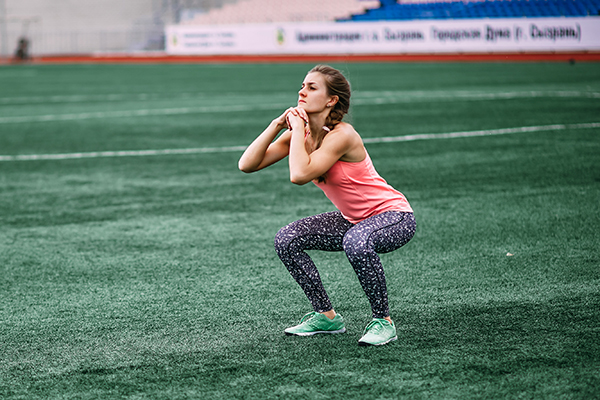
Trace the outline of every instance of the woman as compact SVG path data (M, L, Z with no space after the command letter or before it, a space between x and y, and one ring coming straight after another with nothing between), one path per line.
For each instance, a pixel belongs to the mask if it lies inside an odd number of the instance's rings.
M287 225L278 232L275 239L275 247L281 260L304 291L315 311L304 316L298 325L285 329L287 335L309 336L319 333L342 333L346 330L342 316L334 311L315 266L305 250L344 251L355 271L371 305L373 318L364 331L358 345L381 345L397 339L395 326L390 317L384 271L377 253L387 253L404 245L413 237L416 225L412 210L405 197L385 182L375 171L361 138L351 125L342 121L350 106L350 84L339 71L329 66L317 65L306 76L300 89L297 107L289 108L269 125L246 150L239 161L239 169L248 173L260 170L289 156L290 182L300 185L313 181L339 210L305 218ZM284 133L276 139L277 135L285 129Z

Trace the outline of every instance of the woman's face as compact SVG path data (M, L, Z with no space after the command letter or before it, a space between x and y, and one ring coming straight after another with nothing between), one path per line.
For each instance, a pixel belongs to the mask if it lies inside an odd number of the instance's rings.
M298 106L304 109L308 113L315 113L322 112L332 100L332 96L329 96L324 76L318 72L314 72L308 74L304 80L301 88L299 92Z

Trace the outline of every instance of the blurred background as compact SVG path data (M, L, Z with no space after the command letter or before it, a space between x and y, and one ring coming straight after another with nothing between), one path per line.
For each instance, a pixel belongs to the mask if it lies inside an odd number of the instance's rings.
M164 50L164 30L167 25L184 24L255 23L281 21L330 21L339 18L349 18L352 13L362 12L367 8L379 6L379 1L369 0L334 0L326 2L308 1L299 8L296 1L216 0L102 0L0 0L0 19L1 53L4 58L14 53L19 40L24 37L29 40L29 53L34 54L83 54L97 52L131 52Z
M600 0L436 0L381 0L305 0L301 2L272 0L117 0L0 0L0 55L5 58L16 55L20 46L27 54L40 55L62 55L104 53L161 52L165 50L165 28L171 25L205 25L293 22L396 21L525 18L599 17Z

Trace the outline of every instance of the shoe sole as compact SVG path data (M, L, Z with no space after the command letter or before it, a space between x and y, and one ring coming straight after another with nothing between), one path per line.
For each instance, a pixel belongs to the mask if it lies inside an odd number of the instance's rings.
M317 334L340 334L346 332L346 328L342 328L342 329L334 331L318 331L310 332L292 333L285 331L284 332L286 335L291 336L311 336Z
M360 346L377 346L384 345L393 341L397 340L397 336L394 337L384 342L375 344L366 342L359 341L358 344Z

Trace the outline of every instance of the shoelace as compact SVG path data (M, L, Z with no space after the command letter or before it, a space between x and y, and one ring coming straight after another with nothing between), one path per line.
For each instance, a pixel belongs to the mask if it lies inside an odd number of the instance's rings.
M382 322L378 320L372 320L367 326L364 331L363 334L363 335L367 333L368 331L373 330L374 333L378 333L380 329L384 328L384 326Z
M301 321L300 319L300 324L301 324L305 321L313 318L318 313L313 311L313 312L308 313L302 317Z

